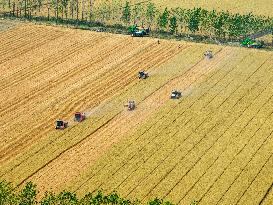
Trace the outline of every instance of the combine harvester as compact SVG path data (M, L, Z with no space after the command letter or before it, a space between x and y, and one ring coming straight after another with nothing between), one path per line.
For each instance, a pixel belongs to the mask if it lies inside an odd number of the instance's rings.
M57 120L56 123L55 129L62 130L68 127L68 122L63 120ZM81 122L85 120L86 118L86 117L85 113L77 112L76 112L74 116L74 121L77 122Z
M149 77L149 74L147 72L143 71L139 71L138 75L139 79L145 79Z
M205 52L204 55L206 59L212 59L213 57L212 51L209 50Z
M250 38L245 38L242 42L241 40L241 45L242 47L253 48L262 48L264 47L264 43L261 41L256 41Z
M62 130L68 127L68 122L62 120L58 120L56 121L56 125L55 129L59 129Z
M77 122L81 122L85 120L86 118L86 117L85 113L77 112L76 112L74 116L74 121Z
M131 111L135 109L136 107L135 101L131 100L129 100L127 104L123 105L126 107L127 107L128 111Z
M171 94L170 98L173 99L178 99L182 97L182 93L180 91L174 90L171 92Z
M150 29L148 28L140 28L136 25L131 25L133 26L130 26L128 30L132 37L141 37L148 36L150 32Z

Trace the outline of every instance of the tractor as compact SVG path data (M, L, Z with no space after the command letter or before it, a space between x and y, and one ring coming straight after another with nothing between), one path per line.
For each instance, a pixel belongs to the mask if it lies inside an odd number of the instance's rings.
M128 103L123 106L127 107L128 111L131 111L135 109L136 108L135 101L132 100L128 101Z
M148 35L149 35L150 29L148 28L142 28L140 29L137 25L134 25L130 26L128 30L132 37L142 37Z
M204 53L205 58L209 59L213 58L213 56L212 51L209 50Z
M144 71L139 71L138 75L139 79L145 79L149 77L148 73Z
M174 90L171 92L171 94L170 98L173 99L179 99L182 95L182 93L180 91Z
M262 42L253 40L250 38L245 38L245 40L244 38L242 42L241 40L241 45L242 47L255 48L260 48L264 47L264 43L261 41Z
M76 112L74 116L74 121L79 122L81 122L86 119L86 117L85 113L77 112Z
M68 122L62 120L58 120L56 121L56 125L55 129L61 129L62 130L68 127Z

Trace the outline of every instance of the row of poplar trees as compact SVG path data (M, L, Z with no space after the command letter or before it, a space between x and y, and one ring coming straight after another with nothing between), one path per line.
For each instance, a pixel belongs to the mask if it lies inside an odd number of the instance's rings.
M141 26L149 27L153 30L164 32L168 32L172 34L194 34L225 39L234 39L261 31L273 29L273 17L257 16L251 13L247 14L230 13L229 11L210 11L200 8L186 9L178 7L170 9L166 8L157 8L155 4L149 1L140 2L135 4L131 4L127 1L122 3L121 0L107 0L96 2L96 0L16 0L16 2L10 2L13 0L1 0L7 2L2 6L8 6L12 9L17 11L17 14L13 10L13 15L17 15L19 10L21 16L30 17L37 11L43 10L43 14L39 13L39 15L48 16L48 19L53 19L62 21L69 20L75 20L83 22L99 22L106 25L113 24L119 24L124 26L128 26L134 24Z

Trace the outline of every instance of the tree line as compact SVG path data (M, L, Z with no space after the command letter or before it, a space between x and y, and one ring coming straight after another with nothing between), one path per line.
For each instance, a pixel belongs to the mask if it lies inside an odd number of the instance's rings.
M11 0L2 0L7 3L2 6L10 6L10 12L14 15L31 18L36 9L40 11L44 4L46 8L43 15L47 15L48 19L59 21L74 20L84 22L98 22L103 25L110 25L117 24L123 26L135 25L148 27L158 32L165 32L176 35L187 34L192 34L225 39L236 39L244 37L257 32L273 29L273 17L257 16L252 13L245 14L233 13L226 11L207 10L202 8L185 9L181 7L160 9L151 1L146 1L130 5L130 1L122 2L119 0L111 0L100 3L94 4L95 0L17 0L16 3Z
M19 190L12 186L12 184L8 182L3 180L4 181L0 181L0 205L39 205L37 204L44 205L110 205L108 204L115 205L139 205L142 203L137 200L131 200L123 198L115 192L108 194L104 194L101 190L94 194L90 193L85 194L82 198L78 197L75 193L67 191L63 191L57 194L52 192L45 192L44 196L39 200L37 200L37 196L38 192L37 187L34 183L30 182L26 183L24 187ZM149 205L175 205L168 201L164 201L158 198L153 199L146 203ZM197 201L193 201L191 205L197 205Z

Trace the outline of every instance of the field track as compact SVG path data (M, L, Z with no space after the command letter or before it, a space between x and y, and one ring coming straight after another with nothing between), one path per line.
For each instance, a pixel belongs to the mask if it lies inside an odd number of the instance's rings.
M153 197L158 197L179 204L189 204L195 199L202 205L213 204L253 204L270 205L273 201L273 125L273 53L239 48L168 41L163 41L158 45L156 39L131 37L53 27L38 26L27 24L1 33L0 38L4 45L0 47L0 93L0 137L0 178L6 179L15 183L19 186L30 180L37 183L41 192L48 190L59 191L65 188L74 191L80 195L102 189L108 192L115 190L124 197L137 198L144 202ZM70 121L70 128L59 132L54 130L54 122L58 117ZM88 119L80 124L73 123L72 118L74 111L86 111ZM138 105L135 111L129 112L122 106L129 99L135 99ZM182 90L183 96L180 100L169 100L170 91L174 89ZM144 81L137 79L137 72L143 69L148 70L151 76ZM214 58L209 60L203 58L203 52L208 49L213 50Z

